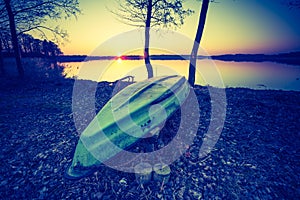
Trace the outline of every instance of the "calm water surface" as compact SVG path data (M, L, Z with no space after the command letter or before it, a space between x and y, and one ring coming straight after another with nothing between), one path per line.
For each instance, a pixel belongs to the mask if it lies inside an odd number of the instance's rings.
M206 60L198 60L197 65L196 84L203 85L209 85L219 87L245 87L255 89L276 89L300 91L300 66L295 66L283 64L268 62L229 62ZM97 81L114 81L129 75L134 77L134 81L139 81L147 78L147 74L143 60L102 60L98 61L76 62L62 63L65 67L63 72L66 77L75 77L79 79L85 79ZM153 60L152 63L155 76L180 74L181 75L188 76L188 68L189 62L181 60Z

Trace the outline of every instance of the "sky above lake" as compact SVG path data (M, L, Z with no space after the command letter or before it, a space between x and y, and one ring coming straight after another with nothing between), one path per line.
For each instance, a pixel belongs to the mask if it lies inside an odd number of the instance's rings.
M243 53L274 53L296 51L300 51L300 28L299 24L300 14L300 8L291 8L285 5L286 1L282 0L218 0L217 3L211 3L209 9L203 36L201 43L202 48L210 54ZM115 36L136 28L121 23L116 18L109 10L117 10L117 4L111 0L103 0L99 1L91 0L80 0L80 6L82 10L82 14L78 16L77 20L73 19L69 19L61 23L62 28L66 29L69 34L69 42L65 43L61 48L65 54L88 55L101 45ZM193 41L197 29L199 13L201 2L194 0L187 0L185 6L194 10L194 14L186 19L184 25L172 31L185 35ZM180 54L189 54L192 47L192 43L185 43L183 48L179 41L172 41L173 51ZM115 55L122 54L116 44L107 49L103 49L102 54L109 55ZM160 32L161 37L167 37L171 32Z

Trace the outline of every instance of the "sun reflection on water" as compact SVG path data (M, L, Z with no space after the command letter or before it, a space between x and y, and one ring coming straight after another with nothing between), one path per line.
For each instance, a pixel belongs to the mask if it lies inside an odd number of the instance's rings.
M300 66L291 66L283 64L267 62L260 63L248 62L229 62L205 60L198 60L197 65L196 84L201 85L208 85L222 87L223 83L218 80L218 75L223 81L225 87L245 87L257 89L274 89L293 90L300 91ZM107 81L112 82L127 76L134 76L134 81L139 81L147 79L147 71L143 60L117 60L107 60L83 62L79 63L72 62L64 64L64 75L68 78L86 79L100 82L101 81ZM182 75L188 78L188 70L189 62L185 60L154 60L152 61L154 76L173 75ZM79 69L85 68L84 72ZM79 77L79 71L81 72Z

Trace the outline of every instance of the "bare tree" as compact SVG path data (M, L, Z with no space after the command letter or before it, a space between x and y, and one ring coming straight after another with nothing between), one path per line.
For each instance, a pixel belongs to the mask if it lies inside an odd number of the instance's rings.
M12 39L14 51L15 56L16 60L17 69L20 77L23 77L24 75L24 70L22 66L21 59L21 55L18 43L17 33L16 31L15 16L13 13L12 9L11 2L10 0L4 0L5 6L7 13L8 14L10 31Z
M150 28L153 27L167 27L165 28L177 27L183 24L185 18L193 13L193 11L189 9L184 9L183 4L183 0L118 0L119 7L117 12L112 11L118 18L122 22L129 25L139 27L144 27L145 29L144 59L148 74L148 78L153 77L153 70L152 66L150 62L149 48L150 38ZM121 2L124 1L124 3Z
M22 66L19 47L18 40L18 36L25 32L36 31L40 33L42 37L47 38L47 32L52 33L55 38L58 36L65 39L67 35L65 31L60 29L59 27L52 27L45 23L49 20L57 20L63 18L65 19L74 16L76 17L79 12L79 4L78 0L60 0L52 1L46 0L1 0L0 7L1 11L6 11L7 17L1 18L0 23L0 29L10 29L17 65L18 71L20 76L24 76L24 71ZM1 7L4 1L5 9ZM2 17L4 12L2 12L1 15ZM9 27L6 25L9 24Z
M202 1L201 10L200 12L198 26L194 42L190 58L189 71L188 81L191 86L194 86L195 82L195 75L196 69L197 55L199 47L203 33L204 28L207 14L209 4L210 0L204 0Z
M189 75L188 80L191 86L194 86L195 82L196 63L197 59L197 55L203 32L205 24L207 13L209 5L210 2L214 2L214 0L202 0L201 10L200 12L198 26L194 42L193 47L190 58L189 73ZM287 0L283 3L286 5L290 7L291 8L300 8L300 0Z

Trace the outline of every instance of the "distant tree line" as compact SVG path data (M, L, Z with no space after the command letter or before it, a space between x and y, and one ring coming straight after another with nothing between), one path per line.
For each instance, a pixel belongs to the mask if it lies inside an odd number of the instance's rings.
M51 41L37 39L28 34L21 34L18 38L19 47L20 51L22 57L52 57L57 56L63 54L61 50L58 46L58 45ZM3 56L6 57L10 56L14 56L14 50L12 41L10 36L6 38L1 37L0 39L0 43L2 51Z
M36 54L50 56L61 53L58 47L54 43L47 40L42 41L32 38L29 34L34 32L39 34L41 39L47 39L51 34L56 42L60 39L66 39L67 35L66 31L61 29L59 26L53 26L54 23L48 23L49 21L56 22L61 19L66 19L73 16L76 18L78 13L80 13L79 4L79 0L57 0L53 1L49 0L0 0L0 37L1 41L0 50L0 71L3 75L5 73L3 65L3 58L2 51L13 53L20 78L24 76L24 71L21 60L22 54Z

